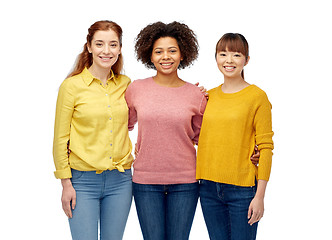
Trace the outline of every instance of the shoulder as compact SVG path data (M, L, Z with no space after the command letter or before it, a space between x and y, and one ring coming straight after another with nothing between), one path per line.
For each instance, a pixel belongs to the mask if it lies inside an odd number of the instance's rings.
M219 87L220 89L220 84L219 86L211 89L207 91L209 95L209 99L214 96L218 94L218 92L217 94Z
M213 88L209 90L208 91L209 94L215 93L220 86Z
M134 80L129 86L128 88L132 88L131 89L144 87L148 85L151 85L151 81L152 79L150 76L149 78L141 79Z
M131 79L127 76L122 74L119 74L114 76L115 80L116 83L120 83L120 87L121 86L125 85L126 87L131 83Z
M267 98L267 96L266 92L262 90L262 89L257 86L253 84L253 85L250 86L251 88L252 95L253 93L256 97L261 98Z
M271 104L265 91L260 88L257 86L253 84L252 86L251 84L251 93L252 93L255 100L260 104L266 104L271 105Z
M126 91L126 96L135 96L132 94L135 94L141 92L143 93L144 91L142 90L146 89L147 85L151 84L150 81L151 78L147 78L145 79L139 79L135 80L131 83L129 85Z
M65 79L61 84L60 88L65 89L71 89L78 85L80 83L81 83L83 79L82 78L81 74L77 74L77 75L72 76Z
M185 87L187 91L187 92L196 97L199 96L203 96L205 95L201 92L200 88L193 84L188 82L187 81Z

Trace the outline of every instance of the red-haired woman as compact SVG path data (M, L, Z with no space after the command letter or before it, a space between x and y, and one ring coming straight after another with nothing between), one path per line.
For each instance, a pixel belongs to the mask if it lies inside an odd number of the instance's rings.
M200 190L200 200L210 239L252 240L256 238L257 222L262 218L264 210L264 198L266 186L270 176L273 145L272 136L271 105L264 91L257 87L246 82L244 78L243 69L249 61L249 50L247 40L240 34L227 33L219 40L216 47L216 59L218 67L224 77L224 83L209 91L209 100L204 115L199 140L197 158L197 179L201 179ZM259 166L251 164L250 157L254 148L256 144L260 153Z
M89 28L86 42L83 51L78 57L74 70L63 82L59 90L56 111L53 153L56 170L55 177L61 180L63 188L62 197L62 203L63 209L69 220L72 238L82 240L98 239L98 224L101 239L107 239L118 240L122 238L132 200L132 185L131 166L133 158L131 154L132 148L128 133L128 107L123 96L131 80L126 76L121 74L123 63L121 52L122 42L122 28L112 21L98 21ZM70 155L67 154L67 145L70 141Z

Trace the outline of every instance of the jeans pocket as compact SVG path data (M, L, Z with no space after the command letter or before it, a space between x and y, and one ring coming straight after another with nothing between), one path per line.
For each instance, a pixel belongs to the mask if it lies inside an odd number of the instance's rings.
M72 170L72 179L71 177L72 182L78 180L84 175L84 171L80 171L73 169Z

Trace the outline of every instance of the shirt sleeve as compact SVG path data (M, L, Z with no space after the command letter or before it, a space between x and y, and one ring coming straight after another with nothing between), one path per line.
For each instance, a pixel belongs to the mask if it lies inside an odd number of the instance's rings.
M272 107L265 93L260 100L258 108L256 112L254 123L256 134L255 139L257 147L260 152L260 156L258 170L258 180L264 180L268 181L270 176L272 161L272 151L274 148L274 144L272 138L274 134L272 130L272 118L271 111Z
M67 143L70 138L70 130L73 112L74 110L74 98L71 90L70 89L66 80L61 84L59 91L56 107L56 111L54 131L53 152L53 156L56 170L54 173L56 178L62 179L67 178L71 178L71 169L69 163L67 151Z
M128 116L128 127L129 131L133 130L134 128L134 126L137 122L137 113L133 103L134 93L134 83L131 83L128 87L125 94L125 98L128 106L129 111Z
M202 99L199 107L199 111L198 114L193 117L192 122L194 132L195 136L193 139L194 143L197 144L198 144L199 136L202 123L203 117L204 112L206 107L207 101L206 97L203 94Z

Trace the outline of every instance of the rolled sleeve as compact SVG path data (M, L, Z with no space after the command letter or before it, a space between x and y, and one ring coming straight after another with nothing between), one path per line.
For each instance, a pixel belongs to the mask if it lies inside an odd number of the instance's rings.
M57 103L56 107L56 111L54 131L53 152L53 156L56 169L55 174L55 178L71 178L71 173L70 169L68 156L67 151L67 143L70 138L70 133L71 121L74 108L74 99L72 94L66 81L64 81L59 90Z

